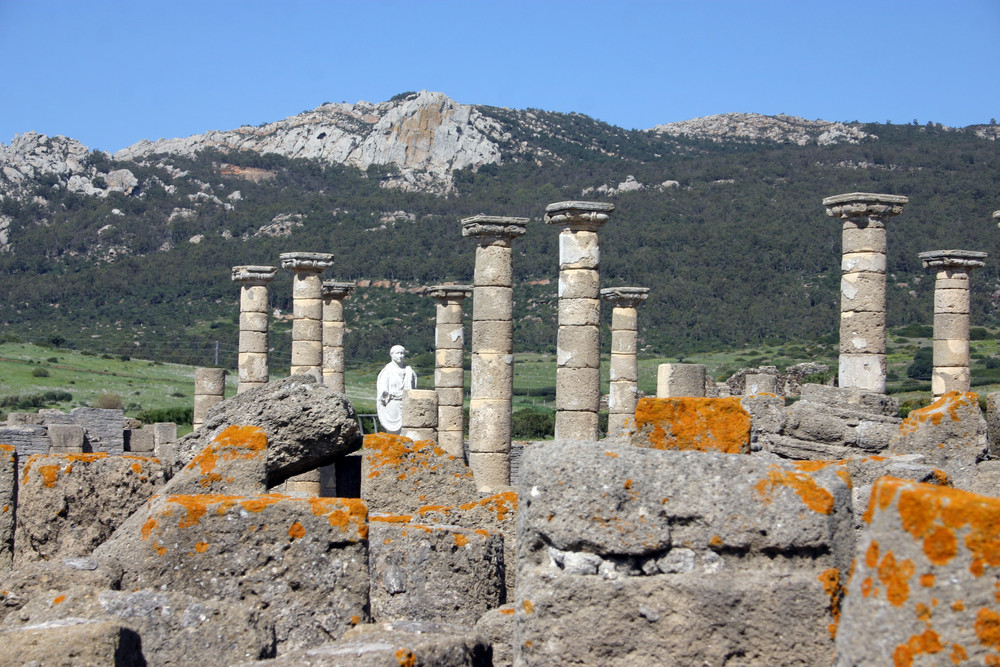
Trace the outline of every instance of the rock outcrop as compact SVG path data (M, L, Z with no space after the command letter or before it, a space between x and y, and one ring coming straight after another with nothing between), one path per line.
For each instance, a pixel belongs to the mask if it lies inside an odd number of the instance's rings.
M863 140L879 138L863 131L857 125L817 120L813 121L798 117L786 115L768 116L752 113L727 113L654 126L648 132L671 136L688 136L716 141L745 141L751 143L772 142L805 145L813 143L824 145L843 143L858 143Z

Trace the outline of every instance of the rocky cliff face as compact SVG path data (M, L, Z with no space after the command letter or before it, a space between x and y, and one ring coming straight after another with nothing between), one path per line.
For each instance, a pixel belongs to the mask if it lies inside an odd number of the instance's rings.
M758 114L728 113L655 126L647 131L655 134L673 136L688 136L709 139L716 142L729 141L746 141L754 143L764 141L805 145L812 143L823 145L839 143L857 143L864 139L878 139L876 135L868 134L855 125L817 120L813 121L788 115L766 116Z

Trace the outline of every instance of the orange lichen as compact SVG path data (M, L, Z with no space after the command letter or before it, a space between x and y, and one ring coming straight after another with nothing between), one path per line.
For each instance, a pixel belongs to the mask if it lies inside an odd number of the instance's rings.
M968 660L968 655L964 647L956 643L952 645L952 651L949 657L954 665L958 665L962 662Z
M877 570L879 579L886 588L886 599L894 606L900 606L905 603L909 596L909 578L913 576L915 568L913 562L908 559L901 559L897 562L893 553L889 550L883 558Z
M269 506L281 501L289 498L280 494L264 494L247 498L239 501L240 506L250 512L259 513Z
M144 540L148 539L152 531L157 527L158 523L153 517L149 517L142 527L141 532L142 539Z
M186 511L186 515L178 524L178 528L185 528L197 525L206 512L209 505L221 503L225 506L232 506L241 497L218 494L202 494L198 495L173 495L167 497L167 502L182 506Z
M211 444L199 453L184 469L191 470L200 468L201 475L208 477L208 483L222 479L214 470L218 464L236 460L249 460L261 456L266 452L267 438L263 430L255 426L230 426L218 435Z
M844 465L848 462L846 458L839 460L810 460L792 461L793 465L799 470L803 472L815 472L834 465Z
M427 505L419 508L418 513L422 515L426 513L433 512L439 512L443 511L446 512L451 508L447 506L433 505Z
M158 555L162 556L166 554L168 550L158 542L154 542L153 548Z
M982 645L986 646L993 649L1000 649L1000 614L988 608L984 607L978 611L974 627L977 637Z
M613 457L614 458L618 458L618 454L614 452L606 451L605 454L605 456Z
M821 573L818 577L826 593L830 598L830 610L833 621L828 625L828 631L830 635L831 639L835 639L840 618L841 607L844 591L840 581L840 571L836 568L830 568Z
M624 488L627 490L631 489L632 485L632 479L626 479L624 483Z
M921 586L928 588L934 587L935 583L935 575L928 573L924 573L919 579Z
M516 492L511 491L498 494L484 498L476 502L468 503L458 506L462 510L471 510L478 506L493 510L496 514L499 521L503 521L507 518L508 514L516 513L518 502L518 497Z
M407 469L396 474L405 477L407 472L415 472L419 469L433 469L437 467L431 462L431 455L455 459L430 441L415 441L401 436L383 433L365 435L363 449L369 468L369 479L379 476L384 468L397 469L405 465Z
M948 392L927 407L911 411L899 427L899 435L907 435L916 432L922 424L929 423L939 425L946 416L952 421L959 421L961 417L959 413L960 409L970 407L974 405L978 406L978 395L971 392L956 392Z
M2 512L5 513L9 512L10 506L5 504L2 508Z
M53 599L53 600L52 604L56 605L60 604L66 600L66 596L64 595L60 595Z
M943 565L947 563L957 555L957 542L953 531L943 527L936 527L925 536L924 541L924 551L931 563L938 565Z
M455 544L459 547L463 547L469 544L469 540L466 536L459 533L455 533L454 538Z
M42 476L43 484L46 488L53 488L58 478L58 474L60 467L57 463L57 465L42 465L38 467L38 469Z
M412 651L405 649L400 649L394 653L400 667L413 667L416 662L416 658Z
M925 622L929 622L931 617L931 612L930 608L926 605L922 603L917 603L915 606L915 610L916 616L919 620Z
M288 533L289 537L293 540L301 538L306 535L306 531L300 522L296 521L289 527Z
M498 611L502 614L507 615L513 615L515 612L515 610L511 608L502 608Z
M528 614L533 613L534 609L533 605L531 601L527 599L524 599L522 605L522 609L523 607L524 612Z
M879 548L878 543L873 539L866 551L865 563L868 568L875 568L877 565L879 557Z
M868 598L872 593L873 581L870 577L866 577L862 582L861 588L862 596Z
M937 633L929 628L919 635L914 635L904 644L899 645L893 653L894 665L898 667L911 667L916 656L924 654L935 654L941 652L944 648Z
M377 515L370 518L371 522L392 523L407 523L411 521L413 517L408 515Z
M356 625L360 623L361 619L360 616L356 615L352 615L351 620L352 625Z
M964 602L961 600L957 600L952 603L951 607L954 612L963 611L965 608Z
M951 482L949 477L946 471L938 469L933 469L933 475L937 484L943 486L950 486Z
M808 508L818 513L831 514L834 506L834 499L831 493L818 485L809 474L785 470L775 464L769 471L767 479L762 479L754 486L764 502L769 503L775 486L784 486L791 488Z
M751 417L742 407L738 398L665 398L661 399L645 397L639 400L635 413L637 429L645 436L648 444L636 443L656 449L715 451L736 454L749 454Z

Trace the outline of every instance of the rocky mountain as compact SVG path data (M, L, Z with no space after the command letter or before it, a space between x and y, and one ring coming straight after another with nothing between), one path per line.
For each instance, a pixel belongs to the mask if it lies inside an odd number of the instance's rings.
M877 136L864 131L858 125L818 120L813 121L787 115L767 116L751 113L728 113L655 126L647 131L660 135L698 137L718 142L733 141L792 143L802 146L812 143L823 145L842 143L856 144L863 140L878 140Z

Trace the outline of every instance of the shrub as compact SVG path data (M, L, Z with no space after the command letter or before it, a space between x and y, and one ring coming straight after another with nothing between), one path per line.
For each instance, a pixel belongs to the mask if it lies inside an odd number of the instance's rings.
M193 408L175 408L144 410L135 415L137 419L146 424L150 424L162 422L172 422L179 425L189 425L193 423Z
M94 407L104 409L113 409L124 410L124 404L121 397L119 395L112 393L103 393L97 397L94 403Z
M37 368L32 371L32 376L42 378L51 376L48 370L44 368Z
M535 439L554 436L554 413L539 412L531 408L521 408L512 413L512 437L518 439Z
M933 350L929 347L918 348L914 355L914 361L907 369L907 377L915 379L929 378L933 371Z

